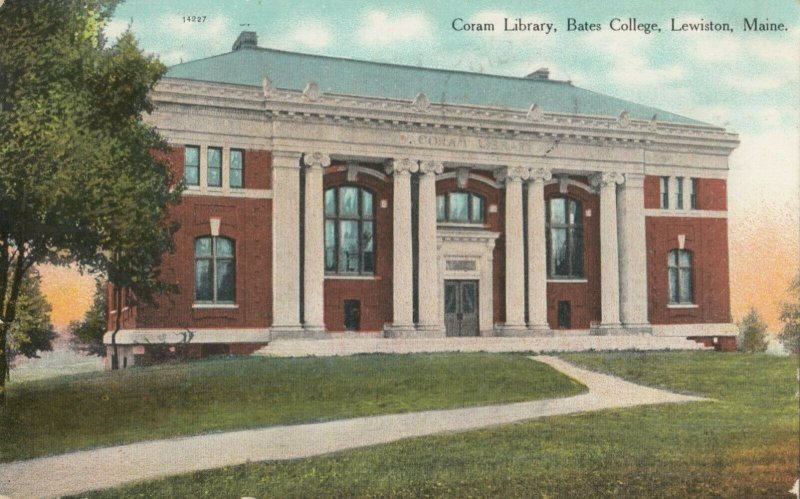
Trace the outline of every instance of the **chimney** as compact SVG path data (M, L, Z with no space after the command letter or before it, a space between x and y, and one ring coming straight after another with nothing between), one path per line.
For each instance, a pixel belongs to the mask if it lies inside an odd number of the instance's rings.
M530 79L534 79L549 80L549 69L545 67L538 69L528 75L524 78Z
M253 48L257 47L257 33L253 31L242 31L234 43L232 48L233 52L243 48Z

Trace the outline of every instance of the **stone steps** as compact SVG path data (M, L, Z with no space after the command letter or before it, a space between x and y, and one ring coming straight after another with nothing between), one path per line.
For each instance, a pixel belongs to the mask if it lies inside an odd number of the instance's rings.
M317 340L275 340L252 355L259 355L283 357L322 356L342 356L367 353L380 353L393 354L447 352L532 352L536 353L555 352L608 351L714 350L682 337L662 337L646 335L638 336L585 336L510 338L506 337L413 339L405 338L390 339L382 338L341 338Z

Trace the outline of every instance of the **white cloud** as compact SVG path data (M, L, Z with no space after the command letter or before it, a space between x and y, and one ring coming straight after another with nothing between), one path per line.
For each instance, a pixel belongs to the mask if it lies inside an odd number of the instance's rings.
M280 40L277 44L282 48L289 49L294 49L299 46L316 49L320 49L330 46L333 36L330 26L316 19L306 19L297 23L291 23L294 28L284 36L276 37Z
M421 12L405 13L391 17L384 11L370 11L365 16L363 24L356 32L356 37L359 42L365 45L385 45L396 42L409 42L422 39L429 39L432 35L432 26L429 20Z
M109 43L114 43L118 38L128 27L130 23L117 20L111 20L104 26L103 31L104 35L106 39Z

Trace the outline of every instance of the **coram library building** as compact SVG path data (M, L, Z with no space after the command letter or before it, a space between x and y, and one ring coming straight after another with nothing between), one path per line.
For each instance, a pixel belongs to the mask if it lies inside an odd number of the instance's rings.
M499 336L646 335L690 338L728 350L736 344L730 315L726 191L729 155L739 142L736 134L685 117L575 87L569 82L550 79L547 68L513 77L377 63L259 48L255 32L242 32L229 53L172 66L151 94L157 109L148 119L172 145L169 162L188 187L172 215L180 225L174 253L164 256L162 279L178 285L180 291L160 298L157 305L123 307L122 328L114 338L125 366L140 363L153 345L188 344L190 356L251 353L273 340L286 338ZM117 322L112 311L109 330Z

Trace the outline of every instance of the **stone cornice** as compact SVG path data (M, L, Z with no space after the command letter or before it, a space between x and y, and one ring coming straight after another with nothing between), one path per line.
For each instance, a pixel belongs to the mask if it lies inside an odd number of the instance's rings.
M658 122L656 117L650 120L631 119L626 112L617 117L609 117L544 113L535 104L529 109L509 109L492 107L430 103L421 95L412 102L398 100L319 93L312 86L301 92L277 89L270 85L267 92L260 88L247 86L174 79L163 79L152 93L155 104L181 104L205 109L209 112L238 109L261 111L266 118L312 121L359 122L375 125L406 126L430 131L439 128L452 133L500 133L514 135L521 139L526 136L556 138L564 141L590 143L633 144L655 149L672 150L675 146L701 150L714 154L729 154L739 143L737 135L714 126L686 125Z

